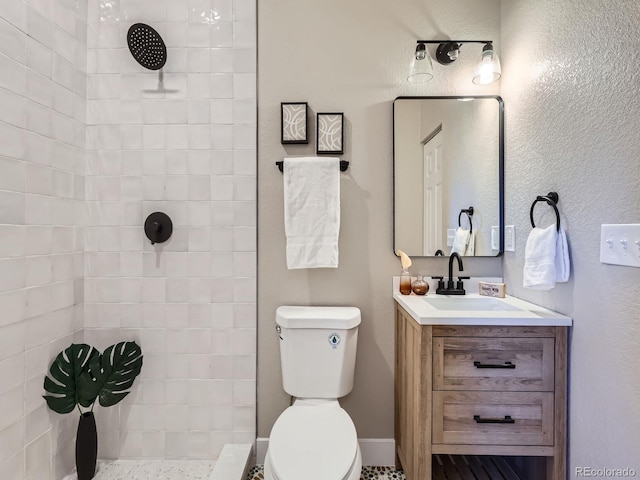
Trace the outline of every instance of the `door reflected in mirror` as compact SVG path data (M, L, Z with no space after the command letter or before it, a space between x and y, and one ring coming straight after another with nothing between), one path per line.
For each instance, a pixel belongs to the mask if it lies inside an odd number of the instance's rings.
M503 103L501 98L496 96L470 97L399 97L394 102L394 250L400 249L411 256L449 255L454 251L465 256L497 256L503 252Z

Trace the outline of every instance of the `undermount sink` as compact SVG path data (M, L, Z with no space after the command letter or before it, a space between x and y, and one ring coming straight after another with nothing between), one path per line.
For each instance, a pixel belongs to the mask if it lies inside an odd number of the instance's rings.
M433 307L439 310L456 311L521 311L523 310L498 298L487 297L485 298L459 296L457 297L425 297L423 300Z

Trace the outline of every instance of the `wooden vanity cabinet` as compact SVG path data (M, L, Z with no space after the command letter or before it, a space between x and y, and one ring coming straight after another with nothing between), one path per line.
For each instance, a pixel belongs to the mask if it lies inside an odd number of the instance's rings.
M395 421L396 464L404 469L407 480L431 480L432 454L529 456L546 457L547 480L566 480L566 441L567 327L545 326L493 326L419 325L400 305L396 304Z

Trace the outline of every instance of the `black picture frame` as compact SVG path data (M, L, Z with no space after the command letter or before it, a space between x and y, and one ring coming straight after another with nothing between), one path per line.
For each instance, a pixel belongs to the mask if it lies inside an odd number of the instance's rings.
M316 153L320 155L327 154L340 155L344 153L344 113L340 112L322 112L317 114L316 123ZM332 133L326 132L329 129L339 128L339 132ZM324 119L327 117L339 117L334 119L330 118ZM332 122L328 126L327 122Z
M309 144L308 133L309 129L308 114L308 102L281 102L281 144ZM296 128L294 126L301 126L304 120L304 129Z

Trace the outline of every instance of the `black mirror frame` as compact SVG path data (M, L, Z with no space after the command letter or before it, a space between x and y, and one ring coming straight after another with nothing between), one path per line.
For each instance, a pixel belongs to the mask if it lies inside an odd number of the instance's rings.
M438 100L470 98L477 99L494 99L498 102L499 112L499 157L498 161L499 173L498 177L499 183L499 250L496 255L478 255L479 258L493 258L502 256L504 252L504 232L505 228L504 221L504 102L501 96L495 95L463 95L459 96L400 96L395 98L393 102L392 115L392 124L393 172L392 178L393 186L392 190L393 194L393 213L392 242L394 255L396 251L395 238L395 226L396 222L395 215L396 190L395 173L396 168L395 161L395 111L396 101L401 100L425 100L429 99ZM420 256L412 255L416 258L434 258L437 256Z

